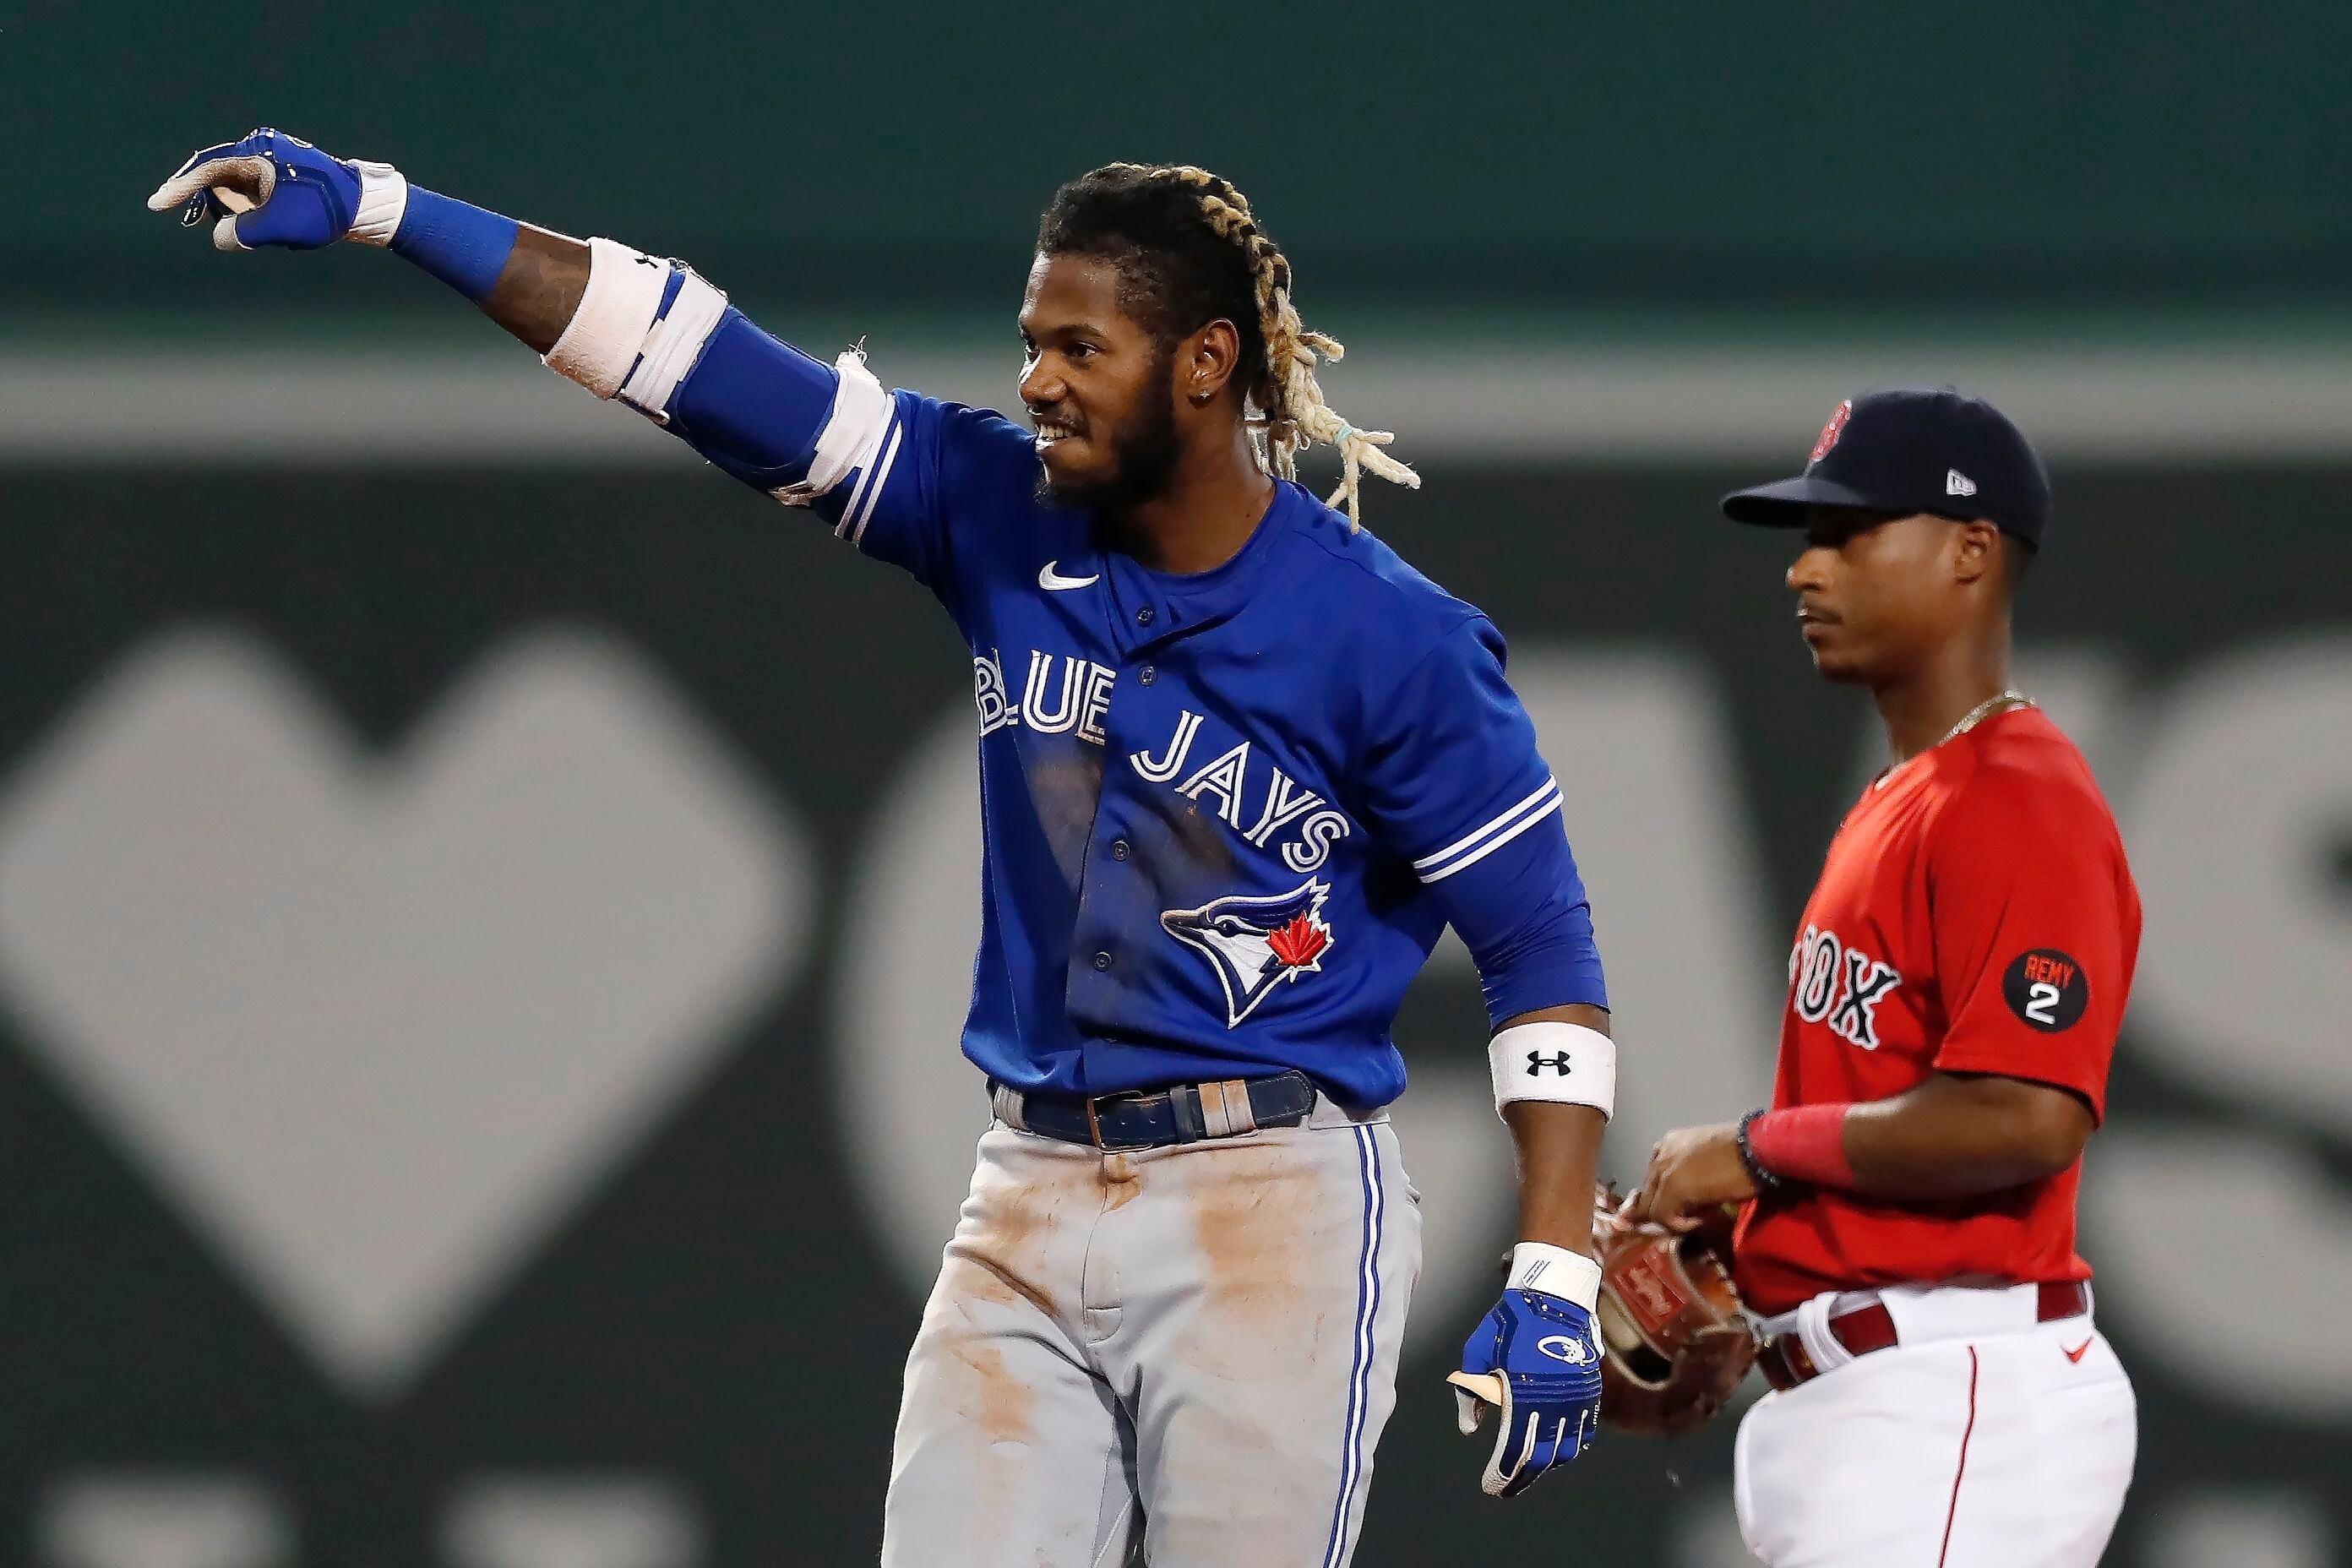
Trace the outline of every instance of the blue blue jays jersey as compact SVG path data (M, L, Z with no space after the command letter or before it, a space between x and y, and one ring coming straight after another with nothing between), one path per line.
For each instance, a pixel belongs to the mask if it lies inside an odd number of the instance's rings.
M1281 481L1255 532L1229 562L1196 576L1167 576L1105 546L1090 515L1042 498L1033 437L995 415L880 388L851 355L832 370L784 348L731 312L671 408L672 426L738 477L818 512L856 549L911 573L951 615L971 652L982 803L982 933L963 1049L992 1079L1017 1088L1090 1094L1300 1068L1349 1105L1385 1105L1405 1087L1390 1028L1406 987L1451 920L1477 957L1495 1021L1547 1006L1607 1003L1587 904L1561 824L1560 794L1504 674L1504 644L1491 623L1293 483Z

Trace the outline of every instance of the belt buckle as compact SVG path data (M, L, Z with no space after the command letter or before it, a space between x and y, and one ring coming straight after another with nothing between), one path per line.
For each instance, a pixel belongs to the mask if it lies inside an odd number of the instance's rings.
M1098 1105L1106 1101L1132 1100L1139 1102L1146 1097L1141 1091L1130 1090L1098 1096L1090 1096L1085 1101L1086 1119L1093 1146L1100 1152L1142 1152L1154 1147L1150 1142L1118 1145L1105 1143L1097 1110Z

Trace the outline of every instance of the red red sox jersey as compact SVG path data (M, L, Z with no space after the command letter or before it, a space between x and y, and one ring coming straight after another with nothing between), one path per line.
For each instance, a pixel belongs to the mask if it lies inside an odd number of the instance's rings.
M2004 1075L2070 1089L2103 1119L2107 1075L2134 970L2142 916L2115 820L2077 748L2037 709L2015 709L1997 715L1878 779L1849 813L1832 844L1791 955L1773 1106L1892 1098L1939 1071ZM1748 1205L1736 1233L1736 1274L1745 1300L1759 1313L1784 1312L1816 1293L1908 1282L2015 1283L2089 1279L2074 1244L2080 1163L2057 1175L2008 1191L1948 1201L1894 1201L1814 1188Z

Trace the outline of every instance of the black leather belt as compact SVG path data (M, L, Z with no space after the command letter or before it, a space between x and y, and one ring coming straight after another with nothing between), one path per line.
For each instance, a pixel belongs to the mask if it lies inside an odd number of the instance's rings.
M1239 1135L1261 1128L1295 1126L1304 1121L1315 1105L1316 1085L1303 1073L1293 1071L1265 1078L1226 1080L1088 1097L1000 1091L1000 1110L1013 1126L1035 1134L1108 1152L1141 1151Z

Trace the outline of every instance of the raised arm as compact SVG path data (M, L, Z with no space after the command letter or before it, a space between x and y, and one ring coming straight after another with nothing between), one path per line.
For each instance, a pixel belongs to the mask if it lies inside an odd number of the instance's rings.
M896 415L891 397L852 355L829 367L767 334L728 304L725 295L681 263L644 254L611 239L576 240L415 185L392 165L334 157L299 139L268 129L194 154L148 199L152 210L182 209L184 224L211 220L216 249L315 249L344 240L390 250L458 291L565 376L655 419L722 468L778 499L800 505L827 498L872 458ZM921 540L889 552L921 575Z
M148 199L152 210L182 209L184 224L211 223L216 249L315 249L344 240L390 250L462 294L564 376L648 416L733 478L787 505L809 507L861 552L902 566L957 610L950 497L961 506L1024 504L1034 487L1036 459L1031 436L996 416L886 390L854 351L827 365L763 331L689 267L608 238L573 239L415 185L390 164L341 160L284 132L264 130L194 154Z

